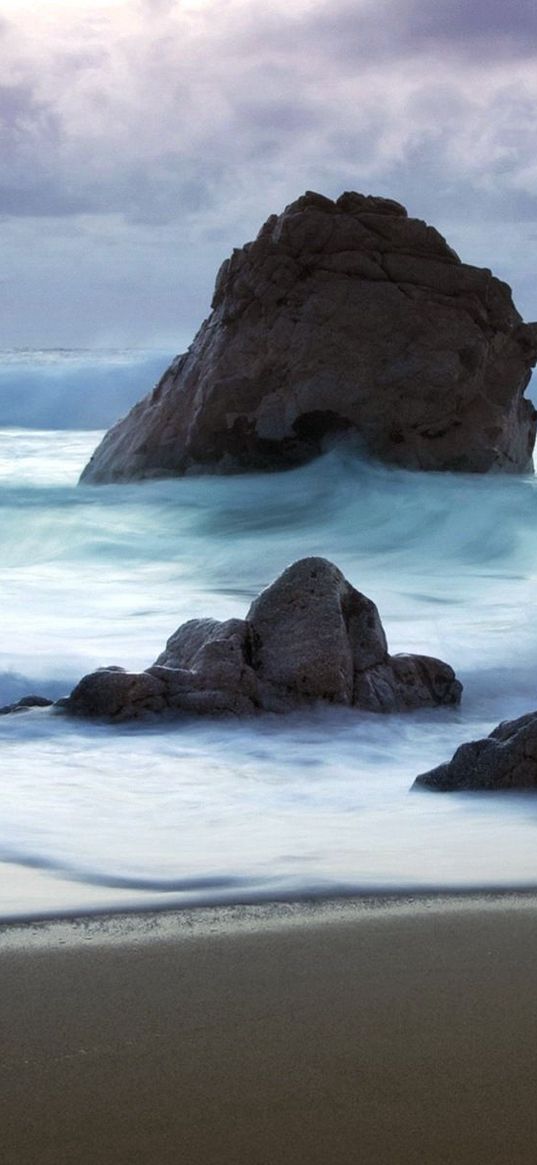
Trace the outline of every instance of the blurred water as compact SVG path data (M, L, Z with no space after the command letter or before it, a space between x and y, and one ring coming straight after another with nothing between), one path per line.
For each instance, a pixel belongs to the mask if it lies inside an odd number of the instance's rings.
M281 718L265 716L254 722L183 720L172 726L97 726L72 724L51 713L0 718L2 800L0 857L111 887L132 887L141 895L157 888L189 899L407 886L529 883L537 879L537 803L527 796L440 796L408 793L414 775L449 757L458 743L489 731L500 720L529 711L535 705L537 496L534 478L419 475L366 463L344 448L305 468L284 474L196 478L93 488L76 486L78 474L101 435L97 432L14 429L0 431L0 585L3 635L0 641L0 704L34 690L56 697L97 664L147 667L180 622L197 615L242 616L253 596L292 560L310 553L333 559L357 587L376 600L393 650L426 652L449 660L466 686L462 708L382 718L334 708Z
M0 427L24 426L33 429L94 429L100 426L107 428L122 415L156 383L174 355L168 352L116 349L96 351L87 350L41 349L0 350Z

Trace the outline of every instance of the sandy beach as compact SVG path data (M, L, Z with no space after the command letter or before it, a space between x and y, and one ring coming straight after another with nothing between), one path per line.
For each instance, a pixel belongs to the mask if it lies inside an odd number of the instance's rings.
M350 901L92 917L2 927L0 933L0 992L2 1000L1 1120L3 1165L134 1165L138 1163L205 1165L342 1165L356 1161L364 1165L496 1165L534 1165L537 1155L535 1076L537 1064L537 897L524 895Z

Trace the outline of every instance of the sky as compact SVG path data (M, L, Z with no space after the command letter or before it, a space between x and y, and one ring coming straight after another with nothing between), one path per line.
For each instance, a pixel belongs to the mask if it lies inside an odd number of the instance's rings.
M333 197L348 189L396 198L414 215L436 225L465 261L487 266L512 285L517 306L527 319L537 318L537 4L530 0L285 0L0 0L0 207L1 287L0 347L136 346L184 350L208 311L217 268L233 248L254 237L264 220L310 188Z

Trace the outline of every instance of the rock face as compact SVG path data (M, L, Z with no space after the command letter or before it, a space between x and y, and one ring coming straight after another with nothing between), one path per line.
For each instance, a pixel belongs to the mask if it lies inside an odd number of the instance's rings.
M154 665L141 673L129 673L117 667L103 668L83 678L62 706L70 714L120 721L157 713L190 713L250 715L258 711L286 712L320 700L374 712L393 712L459 702L462 688L449 665L428 657L408 655L389 656L384 632L374 603L352 587L336 566L321 558L305 558L292 565L252 603L245 620L194 619L179 627Z
M451 761L417 777L413 787L444 791L522 789L537 789L537 712L532 712L513 721L502 722L487 738L461 745L455 753Z
M153 392L108 432L80 478L95 483L194 473L278 469L300 464L319 454L339 433L357 434L366 450L387 462L424 470L524 472L530 469L537 414L523 394L537 356L537 324L524 324L513 304L509 287L486 270L464 264L435 229L407 216L405 208L390 200L345 192L336 202L310 191L264 224L256 240L234 251L218 273L210 317L202 325L189 351L175 360Z

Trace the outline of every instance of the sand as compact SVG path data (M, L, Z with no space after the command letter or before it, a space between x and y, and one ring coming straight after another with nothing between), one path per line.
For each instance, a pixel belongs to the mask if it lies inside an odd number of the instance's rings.
M521 895L372 901L201 910L172 914L148 914L2 927L0 933L1 1062L0 1067L1 1165L177 1165L411 1165L534 1165L537 1160L536 1072L537 1066L537 897Z

